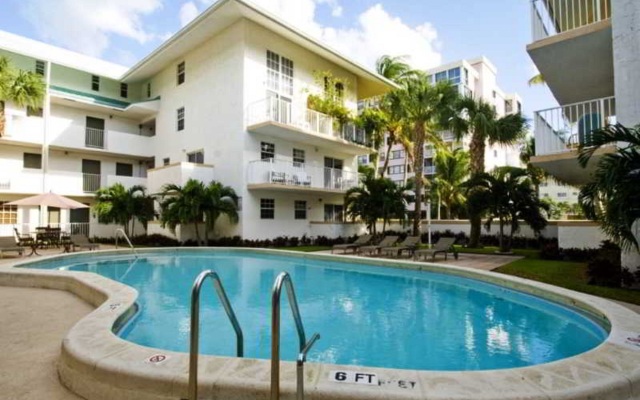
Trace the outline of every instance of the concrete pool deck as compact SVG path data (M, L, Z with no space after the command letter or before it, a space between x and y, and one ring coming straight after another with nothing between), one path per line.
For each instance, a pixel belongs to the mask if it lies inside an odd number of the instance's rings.
M475 384L481 385L476 388L481 391L494 389L502 383L506 383L510 382L514 385L523 386L526 388L527 395L518 398L528 398L532 399L545 398L556 398L553 395L540 397L531 386L533 381L537 379L541 379L540 383L550 391L563 389L563 386L570 386L572 381L579 381L587 383L593 380L597 384L604 384L611 389L611 396L588 397L594 393L585 392L579 397L561 397L564 398L594 398L603 399L638 398L638 392L633 382L638 373L629 371L630 375L622 374L629 379L631 386L625 389L621 382L609 379L605 379L607 374L607 370L619 370L619 368L629 368L629 359L624 355L629 352L635 352L634 349L617 348L611 350L615 350L615 359L597 360L591 355L591 361L596 364L590 365L583 362L580 368L567 370L566 374L559 369L557 363L546 364L548 365L557 364L551 368L547 368L547 373L537 376L534 374L524 377L520 377L515 373L505 375L500 371L481 371L474 374L477 379L474 379ZM476 386L468 386L453 377L449 374L435 373L424 374L433 377L437 377L436 382L422 377L421 374L415 374L415 371L405 371L404 375L409 375L423 387L426 393L434 394L434 397L428 395L423 396L407 393L402 398L445 398L449 399L476 398L483 398L490 399L499 398L484 395L480 396L469 397L469 393L474 393ZM0 291L7 294L15 303L33 304L35 308L39 307L41 297L40 294L46 296L54 292L65 293L58 291L53 291L37 289L16 289L11 293L4 290L9 288L1 287ZM246 360L250 365L244 365L244 361L237 362L226 365L223 369L227 372L234 371L246 377L259 371L253 360ZM46 390L47 385L52 387L57 386L57 390L62 392L61 397L47 397L45 398L66 399L77 399L80 398L66 391L62 387L57 380L48 379L40 383L33 381L25 382L25 385L42 385L43 393L48 393ZM5 270L16 262L29 261L28 258L16 258L9 261L9 259L0 260L0 271ZM318 376L327 372L323 366L321 369L309 368L313 382L320 383ZM45 313L51 318L64 317L66 310L61 306L57 312L55 308ZM331 393L331 398L344 398L344 387L337 391L333 388L326 393ZM12 379L3 374L0 383L0 393L12 393L6 391L8 382L6 382L7 378ZM476 266L480 269L485 269L487 260L481 260L486 257L473 258L477 261ZM88 305L78 298L72 295L67 295L75 301L90 310L94 307ZM59 348L60 340L52 337L46 340L52 342L55 348ZM5 321L7 317L6 310L0 308L0 320ZM24 329L33 328L33 320L25 322ZM93 302L96 306L104 301L93 295ZM369 398L387 398L386 393L382 397L378 397L370 391L368 393ZM284 375L290 375L291 371L283 366L283 371ZM175 384L169 386L169 391L175 393L176 388ZM85 283L94 282L101 279L94 279L89 277ZM450 392L451 396L447 396L443 397L443 389ZM14 397L19 399L42 398L46 397ZM623 393L629 393L629 397L619 397ZM79 290L76 285L66 284L70 287L73 286L75 290ZM17 293L15 290L27 290L28 292ZM466 261L462 258L456 262L456 264ZM109 368L110 361L108 359L105 365ZM214 363L207 362L207 366L211 367ZM311 392L309 398L316 398ZM322 383L325 389L329 389L326 384ZM291 390L287 390L283 393L290 394ZM235 385L243 385L238 380ZM452 265L455 260L449 259L449 261ZM607 344L607 346L620 346L617 344L613 345ZM103 310L103 315L110 310ZM220 371L213 371L217 376ZM0 285L6 285L6 280L4 283L0 282ZM21 326L17 325L16 329L19 330ZM568 360L563 360L558 363L563 363ZM111 289L115 288L111 285L108 285ZM23 279L14 279L16 282ZM15 385L16 381L9 382ZM170 363L172 363L177 360L171 360ZM387 374L392 370L386 370ZM290 397L283 394L283 397ZM101 309L106 307L96 307ZM175 394L173 398L178 398ZM106 398L115 398L113 397L103 397ZM309 389L313 387L310 384ZM492 255L485 258L493 257ZM501 258L504 256L496 256ZM100 313L100 309L96 312ZM4 338L0 337L4 342ZM109 303L113 304L111 300Z

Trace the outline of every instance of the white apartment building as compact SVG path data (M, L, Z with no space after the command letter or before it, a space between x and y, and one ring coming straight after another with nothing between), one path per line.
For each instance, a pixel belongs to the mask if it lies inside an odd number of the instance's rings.
M387 92L393 84L244 0L220 0L130 69L5 33L0 34L0 54L8 56L18 68L42 72L48 85L47 96L41 117L6 104L7 131L0 139L0 224L5 227L61 223L86 223L91 235L113 236L113 227L99 227L90 211L70 212L51 210L44 216L36 209L17 210L3 203L37 193L52 191L92 205L95 189L115 183L146 185L150 193L158 193L165 183L183 184L191 177L207 183L214 179L232 187L241 198L240 223L230 227L219 221L215 236L239 235L249 239L340 233L339 228L329 229L325 226L342 220L343 197L346 190L358 184L357 157L371 152L361 133L349 125L338 129L332 118L307 108L307 95L325 90L313 79L316 71L327 71L347 83L341 88L346 106L356 114L358 101ZM151 223L148 232L169 234L156 223ZM178 229L178 238L187 239L192 233Z
M462 95L471 95L493 104L499 116L522 111L522 101L517 93L505 93L497 84L497 69L485 56L473 59L456 61L427 71L433 83L446 80L457 86ZM485 153L485 167L488 172L496 167L509 165L516 166L520 165L519 154L519 146L487 145ZM414 175L404 149L400 144L393 144L385 176L400 184ZM435 152L432 145L427 144L424 153L424 168L423 172L426 177L433 177L436 173L434 162ZM461 148L468 149L470 138L465 138L460 142L455 141L454 135L450 132L443 132L441 135L444 142L453 148ZM388 148L386 143L379 151L380 156L379 169L383 166ZM370 159L362 157L360 163L368 163Z
M531 0L533 38L527 50L560 106L538 111L534 115L536 146L536 156L532 158L532 162L565 182L578 186L585 184L589 179L602 155L615 150L614 147L599 149L586 169L581 168L577 161L577 146L588 142L590 130L603 127L608 123L619 122L627 126L635 126L640 122L640 31L638 24L640 17L640 2L636 0ZM623 254L623 265L634 268L640 265L640 255L636 252ZM640 236L640 229L636 228L636 237Z

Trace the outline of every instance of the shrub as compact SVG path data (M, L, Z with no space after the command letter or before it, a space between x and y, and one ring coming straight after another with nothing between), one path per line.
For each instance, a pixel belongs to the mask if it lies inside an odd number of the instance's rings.
M611 242L605 241L597 251L595 257L591 258L587 265L588 283L595 285L611 287L620 287L623 281L623 272L621 267L620 258L621 255L620 248ZM628 280L630 276L626 275L624 279Z

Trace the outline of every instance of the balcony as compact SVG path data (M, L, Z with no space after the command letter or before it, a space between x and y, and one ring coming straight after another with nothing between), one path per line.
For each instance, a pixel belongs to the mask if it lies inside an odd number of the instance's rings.
M359 182L358 173L330 168L312 166L302 163L267 159L253 161L248 164L248 189L261 189L285 191L293 191L313 193L344 193L349 189L357 186Z
M436 167L432 165L430 166L424 166L423 170L423 174L426 175L435 175L436 171Z
M302 143L338 151L353 155L364 155L373 152L367 145L365 132L352 125L347 125L338 130L334 129L334 119L329 116L307 108L303 105L274 98L268 98L249 105L247 112L247 128L249 132L259 133L281 138L290 141Z
M564 182L575 184L585 183L597 162L600 155L614 149L602 149L596 153L595 158L589 165L588 169L581 168L576 161L577 150L580 145L589 145L591 130L603 128L607 125L616 123L616 111L615 98L609 97L539 111L534 114L534 123L536 150L536 156L531 160L534 164L544 169Z
M147 187L147 177L122 176L116 175L108 175L106 178L106 186L111 186L116 183L122 184L127 190L134 186L140 186Z
M543 76L548 86L560 104L576 103L590 99L610 96L614 95L613 84L613 59L610 0L532 0L532 25L533 43L527 46L527 51ZM593 56L597 54L598 62L593 62Z
M79 125L70 125L58 132L52 132L50 146L61 150L76 149L81 149L87 151L95 151L107 154L118 155L125 155L128 157L148 158L153 157L153 136L147 136L114 130L106 130L86 127Z

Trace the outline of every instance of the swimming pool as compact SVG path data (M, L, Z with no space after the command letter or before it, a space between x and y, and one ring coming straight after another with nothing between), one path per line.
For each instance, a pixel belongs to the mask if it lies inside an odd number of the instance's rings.
M311 362L403 369L452 371L500 369L535 365L574 356L594 348L607 338L607 330L585 313L544 299L482 281L446 274L309 258L236 251L182 251L146 253L137 261L129 254L106 256L92 255L63 258L31 265L36 268L94 272L136 288L139 292L140 313L118 333L122 338L144 346L183 352L188 351L190 287L201 270L212 269L219 274L244 332L246 357L267 359L270 355L270 291L276 277L280 271L288 271L294 283L303 320L308 333L318 332L323 336L308 356ZM201 303L201 354L235 356L235 335L209 284L204 286ZM282 331L282 359L294 360L297 347L296 333L289 313L283 304Z

